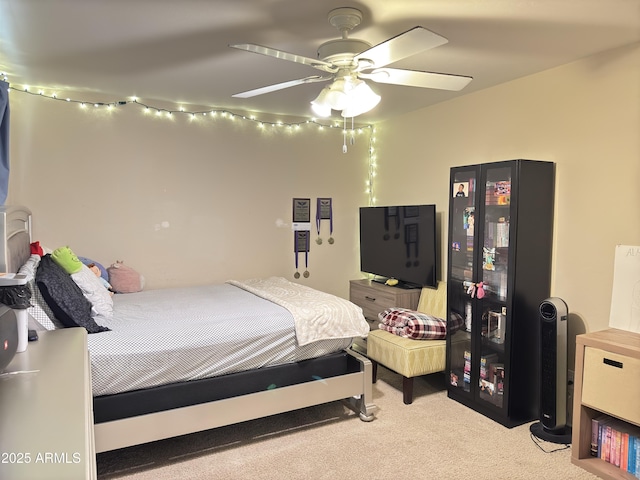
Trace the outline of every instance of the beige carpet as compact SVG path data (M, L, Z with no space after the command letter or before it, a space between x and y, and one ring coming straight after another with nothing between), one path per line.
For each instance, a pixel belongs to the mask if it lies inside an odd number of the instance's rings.
M306 480L346 478L384 479L397 478L441 479L467 478L492 480L501 479L592 479L596 477L570 463L570 449L559 450L565 446L547 442L537 443L530 436L529 423L509 430L447 397L442 374L437 374L415 379L415 401L410 405L402 404L401 377L381 367L378 381L374 386L374 401L381 408L374 421L366 424L339 402L323 405L231 426L98 455L98 479L160 480L167 479L302 479Z

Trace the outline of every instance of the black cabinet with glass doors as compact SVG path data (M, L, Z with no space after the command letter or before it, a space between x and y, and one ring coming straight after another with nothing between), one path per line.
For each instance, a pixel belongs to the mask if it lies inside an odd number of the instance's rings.
M450 180L447 298L449 319L457 317L462 325L456 332L450 331L447 338L447 380L449 397L508 427L512 427L538 418L539 398L539 328L538 309L541 302L549 297L550 291L555 163L530 160L511 160L507 161L451 168Z

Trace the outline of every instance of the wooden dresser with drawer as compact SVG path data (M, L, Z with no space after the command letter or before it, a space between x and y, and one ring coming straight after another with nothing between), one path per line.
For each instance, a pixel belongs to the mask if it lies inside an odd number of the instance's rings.
M417 310L422 288L402 288L389 286L366 279L360 280L351 280L349 298L351 302L361 307L371 330L377 329L379 321L378 314L388 308L395 307ZM356 349L366 354L366 340L356 340L355 345Z

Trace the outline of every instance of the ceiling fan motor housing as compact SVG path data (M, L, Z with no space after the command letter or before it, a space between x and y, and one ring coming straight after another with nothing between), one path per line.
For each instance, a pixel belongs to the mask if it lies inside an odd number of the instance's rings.
M356 39L336 39L324 43L317 49L318 59L340 66L348 66L352 64L354 56L370 48L372 46L367 42Z
M353 61L354 56L370 48L371 44L362 40L352 39L348 38L348 33L354 28L360 24L362 20L362 12L358 9L347 7L332 9L328 15L328 20L331 25L341 32L342 39L331 40L324 43L317 49L318 59L331 63L339 67L345 67L354 66Z

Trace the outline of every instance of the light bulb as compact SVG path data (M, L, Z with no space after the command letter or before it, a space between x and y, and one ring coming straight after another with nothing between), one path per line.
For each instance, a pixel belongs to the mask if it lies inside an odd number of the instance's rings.
M316 98L312 102L311 100L312 110L320 117L329 117L331 114L331 107L328 102L327 99L329 91L329 87L324 87Z
M311 103L313 112L318 116L321 117L325 118L330 116L331 114L331 109L332 108L327 105L321 104L317 102L313 101Z
M349 91L349 103L347 107L342 110L342 117L355 117L371 110L380 102L381 97L374 92L364 81L358 80L353 89Z

